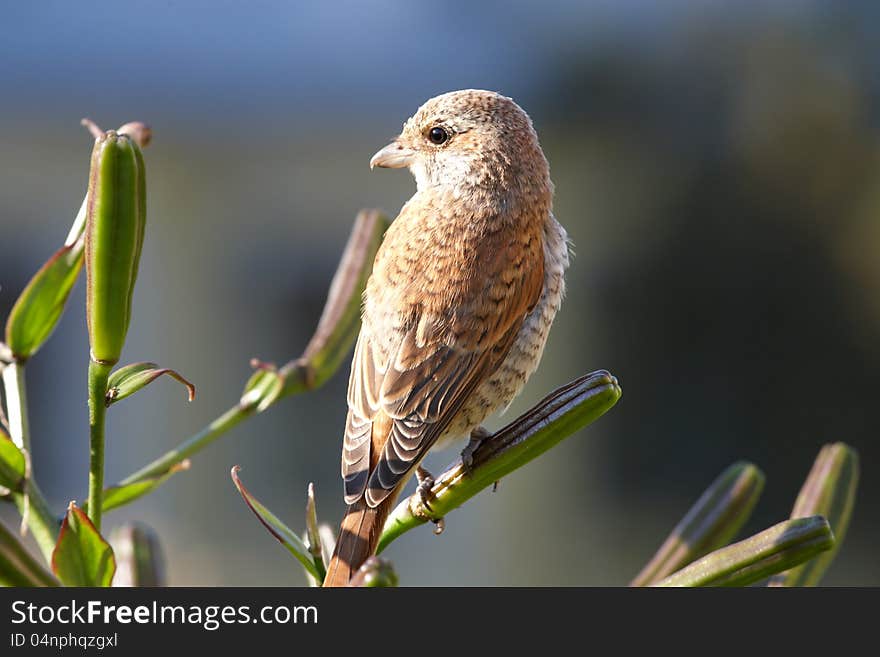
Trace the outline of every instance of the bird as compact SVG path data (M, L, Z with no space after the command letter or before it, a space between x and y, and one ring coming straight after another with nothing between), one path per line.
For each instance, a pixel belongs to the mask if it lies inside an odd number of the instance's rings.
M398 137L371 157L371 168L408 168L416 180L416 190L387 229L363 293L360 330L351 362L341 464L346 510L323 586L345 586L376 549L383 526L399 494L414 473L423 492L431 480L420 464L429 450L446 447L470 436L472 443L488 436L481 423L496 411L506 409L539 364L551 325L563 300L570 249L568 235L551 210L554 191L546 159L529 115L512 99L491 90L467 89L440 94L426 101L404 124Z

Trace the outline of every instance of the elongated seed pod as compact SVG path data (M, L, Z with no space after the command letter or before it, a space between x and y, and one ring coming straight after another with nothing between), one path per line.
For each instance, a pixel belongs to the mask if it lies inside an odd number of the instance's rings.
M111 130L96 140L92 155L89 184L86 225L85 254L87 281L87 318L92 360L111 366L119 360L130 321L132 296L136 279L144 235L146 215L144 163L140 149L129 136Z

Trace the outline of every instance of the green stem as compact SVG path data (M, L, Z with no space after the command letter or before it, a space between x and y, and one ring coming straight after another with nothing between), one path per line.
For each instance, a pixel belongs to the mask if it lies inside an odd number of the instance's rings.
M60 523L54 516L36 482L31 478L26 482L25 492L12 493L12 499L23 518L26 518L28 528L34 537L45 559L49 564L56 544Z
M593 422L615 405L622 393L616 378L606 371L600 370L581 377L554 391L531 409L487 439L482 440L472 454L472 463L466 468L460 458L437 478L428 495L430 502L426 505L420 494L416 493L399 503L386 521L378 545L378 554L400 535L428 521L441 522L446 513L460 506L479 492L538 456L578 430Z
M20 449L30 451L30 431L27 410L27 404L24 363L14 361L3 367L2 376L6 397L7 413L10 432L10 436L15 444Z
M48 563L54 549L60 524L53 515L49 506L31 473L29 473L24 492L13 493L12 497L15 504L38 544ZM6 402L7 417L12 441L30 457L30 437L24 367L25 363L13 361L5 366L2 373Z
M59 581L34 559L14 534L0 524L0 586L23 586L27 587L40 586L59 586Z
M120 482L120 486L126 485L165 474L174 466L195 453L201 450L254 412L254 407L237 404L231 408L200 431L173 449L138 471L130 475Z
M89 518L99 533L101 528L101 521L104 473L104 443L107 385L112 366L105 363L100 363L90 359L89 363L88 380L90 435L90 450L88 512Z

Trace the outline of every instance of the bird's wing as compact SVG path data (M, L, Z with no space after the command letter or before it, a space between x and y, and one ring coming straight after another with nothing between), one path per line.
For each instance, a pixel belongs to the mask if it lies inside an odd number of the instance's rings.
M496 370L508 353L525 318L539 298L543 282L543 250L529 243L525 255L521 244L485 244L475 266L480 267L479 276L459 277L469 280L466 293L442 295L444 302L409 304L405 319L397 317L389 321L387 308L365 313L353 360L348 395L349 412L345 431L342 464L346 503L352 504L363 495L370 506L377 506L402 482L445 430L469 395ZM398 330L383 330L394 325Z

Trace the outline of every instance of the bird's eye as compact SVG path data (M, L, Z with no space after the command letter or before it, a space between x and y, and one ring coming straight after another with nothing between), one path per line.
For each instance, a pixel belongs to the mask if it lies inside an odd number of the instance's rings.
M447 132L443 127L432 127L428 134L428 138L432 143L436 145L440 145L444 143L448 140L449 136Z

